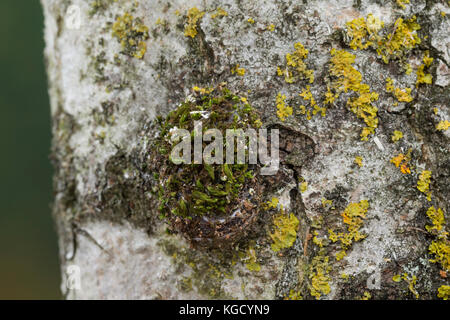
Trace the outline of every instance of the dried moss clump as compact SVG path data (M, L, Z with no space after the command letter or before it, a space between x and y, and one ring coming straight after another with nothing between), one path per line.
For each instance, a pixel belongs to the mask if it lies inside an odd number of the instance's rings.
M147 45L145 41L149 38L148 27L144 25L141 19L137 18L136 19L128 12L121 16L118 17L112 27L112 35L118 39L123 49L122 53L128 56L137 58L142 59L145 54L147 49Z
M246 232L258 214L261 189L261 185L258 181L259 164L208 164L203 161L200 165L192 161L188 164L175 164L171 158L171 153L176 141L171 142L171 136L174 129L187 129L191 134L191 143L195 134L194 121L201 120L203 137L209 129L218 129L223 135L222 145L226 148L226 129L232 129L236 130L252 128L256 130L262 125L258 115L245 98L234 94L225 88L205 89L195 87L194 94L190 96L164 119L159 119L161 130L157 145L158 154L154 158L156 169L159 173L159 194L161 218L167 220L172 230L180 232L194 242L204 245L221 246L239 239ZM207 154L205 147L211 147L209 143L202 142L203 155ZM234 148L235 156L238 148ZM248 157L248 147L245 152ZM213 155L215 151L211 150Z

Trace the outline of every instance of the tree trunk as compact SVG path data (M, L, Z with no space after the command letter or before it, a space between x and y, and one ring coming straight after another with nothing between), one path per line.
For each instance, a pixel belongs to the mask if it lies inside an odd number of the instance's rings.
M63 295L69 299L212 299L225 298L248 299L356 299L364 297L379 299L435 299L441 286L450 284L446 275L448 264L429 261L436 257L429 250L430 244L438 240L446 226L439 231L425 227L434 223L426 214L431 205L447 214L450 176L449 131L443 130L449 118L449 8L446 1L413 1L401 8L402 1L351 0L329 1L243 1L153 0L125 1L42 0L45 16L46 58L53 125L54 213L59 239ZM159 214L157 165L152 161L159 130L155 120L158 115L164 117L194 92L192 88L217 88L223 81L231 92L244 97L259 112L264 127L280 128L281 166L276 176L261 178L264 189L257 219L244 237L221 248L200 246ZM341 74L332 59L342 57L340 49L353 54L356 60L343 67ZM346 23L360 17L367 17L361 38ZM354 101L364 96L363 84L368 84L370 92L379 94L366 102ZM405 22L415 14L421 30L408 30ZM352 73L363 77L343 90ZM381 43L368 44L368 39L377 32ZM393 142L394 131L401 131L403 137ZM313 114L315 104L327 114ZM394 43L400 43L400 50L388 51ZM386 78L392 78L394 89L389 90ZM424 170L431 171L431 179L428 184ZM333 97L327 104L325 96L328 90ZM315 102L308 98L308 84ZM370 131L365 142L363 128ZM308 52L295 47L300 42ZM408 63L413 71L404 73ZM416 187L422 179L424 187ZM426 57L435 58L429 64Z

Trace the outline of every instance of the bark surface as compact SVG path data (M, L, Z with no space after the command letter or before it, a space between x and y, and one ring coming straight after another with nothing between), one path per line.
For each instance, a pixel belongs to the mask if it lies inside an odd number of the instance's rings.
M430 245L441 233L425 228L433 223L427 215L429 207L440 208L448 218L450 186L449 130L437 130L448 121L450 43L448 39L450 10L447 1L414 1L402 8L399 1L360 0L318 1L265 0L261 1L140 0L136 1L41 0L45 16L46 58L53 125L54 213L59 239L63 294L69 299L174 299L195 298L278 299L288 298L355 299L369 296L375 299L436 299L440 286L449 284L445 265L431 262ZM215 87L224 81L232 92L246 98L261 115L263 125L279 127L283 162L277 175L267 178L263 202L279 199L274 209L261 202L261 213L247 237L227 249L211 249L194 246L184 235L167 231L169 224L159 217L158 183L151 160L158 131L155 121L157 116L165 117L190 95L193 87ZM343 92L327 106L326 115L313 114L314 102L298 95L308 87L318 106L324 107L328 88L335 93L338 76L332 73L331 48L348 52L356 56L352 66L379 97L362 105L376 114L377 123L366 141L360 141L366 112L352 112L348 102L359 95L356 91ZM347 22L370 15L385 22L379 36L395 34L399 27L398 18L410 19L415 15L420 28L407 36L418 35L422 41L385 62L375 47L353 50ZM353 202L362 205L366 199L369 205L358 231L366 236L347 245L334 240L331 232L347 234L349 225L341 215ZM313 70L314 80L301 76L292 83L286 75L287 54L295 52L295 43L301 43L309 52L303 60L307 70ZM403 101L387 89L386 78L391 78L396 88L411 88L411 101ZM282 250L273 251L277 228L294 236L294 241L281 244ZM71 275L66 272L73 265L80 267L81 289L66 285ZM434 60L422 70L432 77L432 84L416 83L426 55ZM431 171L429 191L422 192L416 187L424 170ZM293 114L279 118L282 111L289 113L277 99L279 93L286 96L285 103L293 108ZM189 9L195 7L205 13L197 18L189 26ZM128 14L131 20L121 33L117 24ZM406 157L397 167L390 160L400 154ZM285 223L291 212L300 223ZM403 138L393 142L394 131L402 131ZM378 20L373 20L367 29L375 33ZM404 72L408 63L413 72ZM399 281L393 276L406 274ZM387 37L387 45L396 40Z

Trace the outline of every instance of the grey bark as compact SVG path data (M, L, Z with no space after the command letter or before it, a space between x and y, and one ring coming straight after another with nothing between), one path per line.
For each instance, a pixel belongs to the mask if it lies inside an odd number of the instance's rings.
M449 7L445 1L416 1L402 10L392 1L383 2L373 0L353 1L256 1L140 0L135 8L134 1L41 0L45 16L46 57L53 124L54 212L59 238L63 293L67 299L177 299L193 298L281 299L298 292L305 298L311 298L309 265L319 249L309 237L319 216L327 219L320 236L338 222L341 213L349 203L367 199L370 204L363 230L367 237L351 246L344 259L337 261L330 255L329 285L332 291L321 299L356 299L368 291L373 298L414 299L407 282L393 283L392 276L406 272L418 279L414 287L422 299L436 299L437 288L449 281L439 276L439 265L430 262L427 249L433 237L425 231L427 209L432 204L448 213L450 162L448 146L450 131L436 131L439 121L449 120ZM260 223L260 231L250 239L261 271L250 270L248 243L223 251L195 248L181 235L166 233L166 221L158 219L158 200L153 191L155 184L149 163L153 140L157 132L154 120L157 115L165 116L189 95L193 86L215 86L224 81L233 92L247 95L250 103L261 112L265 123L278 123L287 140L298 135L314 143L313 151L296 144L298 153L282 167L267 198L278 197L287 211L294 213L300 222L295 243L280 254L271 250L272 219L269 213ZM427 39L408 55L416 67L426 49L434 59L431 69L433 84L415 88L415 72L408 76L400 72L395 63L384 64L373 50L358 51L355 66L363 75L363 80L381 95L377 102L379 126L366 142L358 138L364 124L340 102L328 110L326 117L315 116L311 121L295 114L282 123L276 117L275 98L279 92L295 98L301 91L301 85L290 85L277 75L277 66L285 65L285 55L294 50L294 43L300 42L310 51L306 61L317 77L311 91L318 97L325 92L331 48L350 50L341 36L346 21L372 13L391 26L399 16L417 15ZM123 54L121 44L112 34L112 24L127 11L150 28L146 54L141 59ZM413 102L392 107L395 99L384 90L387 75L394 79L398 87L413 87ZM194 39L184 36L187 9L197 7L206 12L198 24L198 33ZM410 166L416 170L410 175L402 174L389 160L400 152L407 153L410 147L413 155ZM432 203L416 187L418 174L423 169L432 170ZM81 288L74 288L69 266L79 266ZM390 140L394 130L401 130L405 137L395 144ZM237 76L230 71L238 64L247 70L244 76ZM229 15L211 18L217 6L225 9ZM299 192L299 177L309 183L306 192ZM354 165L355 156L362 156L364 165L360 168ZM333 209L322 205L322 197L333 201ZM80 26L73 18L79 8ZM273 23L274 31L266 30Z

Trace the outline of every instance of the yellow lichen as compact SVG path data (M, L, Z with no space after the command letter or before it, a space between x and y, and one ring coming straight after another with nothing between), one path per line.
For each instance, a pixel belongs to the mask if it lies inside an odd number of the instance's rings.
M308 184L306 181L302 182L300 185L300 189L301 193L304 193L306 190L307 192Z
M194 7L188 10L187 15L188 20L184 30L184 35L187 37L195 38L198 32L197 29L197 24L204 15L206 13L202 11L201 12L198 8Z
M265 204L265 209L272 209L277 208L279 203L279 199L275 197L271 197L273 198Z
M329 283L330 279L329 274L331 268L329 265L329 257L322 253L314 257L310 265L310 276L311 281L310 290L311 295L317 299L319 299L322 295L326 295L330 293L331 289Z
M419 294L415 288L414 285L415 287L417 280L417 278L414 274L410 280L409 277L406 281L408 282L408 286L409 290L416 298L417 299L419 299Z
M442 230L444 225L445 225L445 219L444 214L441 208L439 208L436 210L434 206L431 206L427 211L426 213L430 220L432 221L433 225L431 226L427 225L426 227L427 231L431 232L434 230L438 231L438 232Z
M213 90L214 92L214 88L210 87L208 88L204 88L196 86L192 87L193 91L198 92L205 95L206 94L210 94Z
M407 75L411 74L413 70L411 64L408 63L404 65L404 68L405 72Z
M367 237L359 231L362 226L368 210L369 204L367 200L362 200L358 203L350 203L347 207L342 214L343 222L346 226L346 232L335 233L332 229L328 230L329 235L329 239L333 242L339 241L341 245L342 250L336 254L336 259L339 260L346 256L346 250L351 246L353 242L357 242Z
M387 78L386 81L386 88L387 92L389 92L393 93L398 100L398 101L403 102L411 102L413 99L411 95L412 88L408 88L402 89L394 86L393 81L391 78Z
M293 213L287 214L284 213L284 210L281 210L280 213L273 217L274 231L269 235L273 242L271 246L273 251L277 252L283 249L291 247L294 243L297 237L297 232L299 221Z
M402 278L402 276L398 274L396 275L394 275L392 279L394 282L401 282Z
M416 87L423 83L426 84L432 84L432 75L429 73L425 73L425 69L430 67L434 59L429 56L429 51L426 51L424 56L423 59L423 64L421 64L418 68L416 72Z
M260 265L257 261L256 253L254 248L250 247L249 247L247 251L247 257L245 258L246 264L247 269L251 271L259 272L261 270L261 266Z
M396 142L403 138L403 133L401 131L395 130L393 133L392 137L391 138L393 142Z
M284 300L303 300L303 299L300 292L298 291L294 291L296 290L291 289L289 293L289 295L284 297Z
M310 90L310 86L309 85L299 94L304 100L309 101L310 106L314 109L312 109L312 114L315 115L320 112L320 113L323 118L326 114L326 108L322 107L319 106L313 96ZM300 109L301 114L305 114L306 112L308 120L310 120L311 110L306 111L306 107L302 105L301 104Z
M241 64L236 64L235 67L232 68L231 71L232 74L236 74L240 76L244 76L246 72L245 68L241 68L240 65Z
M228 16L228 12L223 9L219 7L219 8L216 9L215 13L211 15L211 18L214 19L218 17Z
M446 120L442 120L444 121L440 121L436 126L436 129L440 131L444 131L448 130L448 129L450 126L450 121Z
M299 42L294 44L295 52L286 54L286 65L285 69L277 68L277 74L280 76L284 76L286 83L293 83L299 80L303 79L307 79L310 83L314 83L314 71L308 69L306 64L304 61L308 56L308 50Z
M363 163L362 160L363 160L361 156L356 156L354 160L354 163L358 165L359 167L363 167Z
M434 255L434 258L429 260L431 262L440 264L444 271L450 272L450 242L448 239L448 233L444 233L440 235L440 239L434 240L430 245L428 249L430 254Z
M431 201L431 193L429 189L430 182L431 176L432 171L423 170L425 171L422 171L419 177L419 179L417 183L417 189L423 193L427 195L427 200L430 201Z
M427 51L429 50L425 51L425 54L423 58L423 61L426 67L430 67L434 59L435 58L430 57L429 55L429 51Z
M401 274L394 275L392 279L395 282L401 282L403 279L406 283L407 281L409 291L418 299L419 298L419 294L417 291L414 286L415 286L417 282L417 278L414 274L412 277L409 277L407 273L403 273L403 274L399 275Z
M362 50L367 48L377 42L379 38L378 31L385 25L382 21L369 13L366 19L363 17L355 19L346 23L348 36L352 39L349 45L354 50L358 49Z
M398 58L402 57L405 51L413 49L417 45L421 43L421 40L418 36L416 31L420 29L420 25L416 21L416 16L413 16L411 19L405 20L402 18L398 18L394 24L392 33L388 34L384 40L378 42L377 49L377 53L381 56L383 61L387 64L391 58Z
M397 5L403 9L407 8L406 7L405 4L409 4L410 2L410 0L396 0Z
M338 96L341 92L348 92L349 90L358 93L357 97L350 98L347 102L348 107L355 115L366 123L366 127L362 131L360 135L362 141L367 141L369 135L374 133L378 125L377 111L378 111L377 107L373 106L372 102L378 100L378 93L370 91L370 87L366 84L361 83L362 79L362 74L352 66L355 60L355 56L352 54L343 50L337 50L333 48L331 51L332 58L331 59L330 71L331 75L337 78L333 82L332 86Z
M293 111L292 107L286 105L285 99L286 101L286 96L281 94L279 92L276 98L277 115L280 120L284 122L286 119L288 117L292 115Z
M450 286L448 285L442 285L442 286L438 288L438 295L437 293L438 298L440 298L444 300L448 300L450 297Z
M347 30L347 34L351 40L349 44L350 48L363 50L369 47L375 48L378 54L386 64L393 58L402 58L407 50L410 50L422 42L416 33L420 28L415 16L409 19L398 18L392 28L392 32L383 37L378 32L383 28L384 24L382 21L371 14L365 17L358 18L346 23ZM400 1L407 1L405 0L397 0Z
M333 91L332 93L330 89L328 86L327 91L325 94L325 98L324 103L327 104L331 104L340 96L337 94L333 94Z
M321 201L323 207L325 208L325 207L329 206L331 207L333 203L333 201L331 200L325 199L327 198L322 198Z
M247 23L248 21L249 23L254 24L255 22L255 20L254 19L250 17L250 18L247 19Z
M371 294L369 293L371 292L365 291L363 295L360 299L361 300L368 300L372 298Z
M275 25L273 23L269 25L268 24L267 29L268 31L273 32L275 29Z
M123 16L119 16L116 20L112 27L112 35L118 39L122 47L123 51L122 53L135 58L142 59L147 49L147 45L145 41L149 38L148 31L148 27L143 24L141 20L137 18L135 19L130 13L126 12Z

